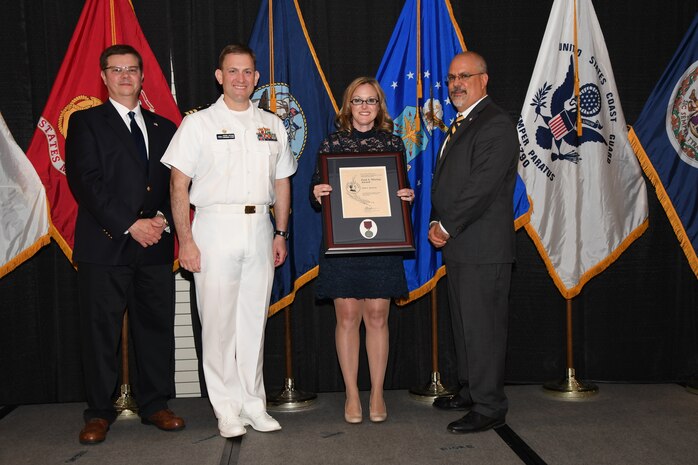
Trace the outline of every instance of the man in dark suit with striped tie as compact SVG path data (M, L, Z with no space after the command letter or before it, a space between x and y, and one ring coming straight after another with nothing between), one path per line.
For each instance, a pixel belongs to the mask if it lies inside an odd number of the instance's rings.
M173 274L174 236L169 198L170 171L159 161L177 128L174 123L140 107L139 98L144 75L141 56L132 46L114 45L104 50L100 58L101 75L110 99L102 105L74 113L70 118L66 147L66 173L68 182L78 204L73 261L78 265L78 276L83 368L88 407L84 414L85 424L79 435L80 442L87 445L102 442L116 416L112 397L118 382L118 348L124 311L128 308L131 334L138 368L138 376L135 390L142 422L170 431L183 429L184 421L167 408L167 400L173 396L174 378L174 278Z
M463 417L447 426L452 433L469 433L482 431L504 424L508 406L503 387L508 317L508 298L515 243L513 216L513 196L519 147L516 130L508 115L491 100L487 93L488 74L485 59L473 52L465 52L456 56L451 62L447 76L450 101L459 112L436 165L432 187L432 209L429 239L435 247L442 249L447 271L449 299L459 378L462 388L454 397L436 398L434 407L447 410L471 410Z

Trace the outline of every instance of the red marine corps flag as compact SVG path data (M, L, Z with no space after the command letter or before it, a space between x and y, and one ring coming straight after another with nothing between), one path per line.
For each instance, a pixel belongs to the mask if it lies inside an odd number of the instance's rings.
M77 211L77 205L69 189L65 175L65 141L71 116L74 112L99 105L107 99L107 91L100 77L99 56L106 47L116 44L128 44L137 49L143 58L144 78L141 100L142 108L158 113L179 125L181 116L167 83L137 21L131 2L127 0L87 0L43 112L39 120L27 154L45 187L49 203L51 224L50 234L58 243L68 258L72 258L75 219Z

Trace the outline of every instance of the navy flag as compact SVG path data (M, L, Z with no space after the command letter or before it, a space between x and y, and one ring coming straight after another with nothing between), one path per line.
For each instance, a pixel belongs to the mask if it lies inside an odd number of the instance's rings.
M292 151L298 162L298 170L292 178L292 212L289 222L291 235L288 245L288 257L285 263L277 269L271 296L270 316L292 303L299 288L317 276L317 266L322 238L321 216L311 208L308 196L308 191L315 168L317 150L323 139L335 128L334 124L337 108L306 30L303 18L296 0L275 0L271 2L263 0L248 45L255 51L260 79L251 100L261 107L274 112L284 121Z
M698 15L696 15L683 40L649 98L630 134L630 141L644 171L656 189L657 196L665 210L693 272L698 277L698 170Z
M388 110L395 123L395 133L401 137L406 149L409 183L416 193L412 213L412 219L416 250L413 258L403 260L410 297L397 303L405 304L428 293L445 273L440 253L433 248L427 239L431 206L430 198L432 175L441 145L458 111L450 104L446 80L449 64L455 55L466 50L462 35L454 18L449 0L407 0L396 25L377 74L377 79L386 93ZM530 207L523 183L518 177L514 199L516 227L520 227L528 221Z

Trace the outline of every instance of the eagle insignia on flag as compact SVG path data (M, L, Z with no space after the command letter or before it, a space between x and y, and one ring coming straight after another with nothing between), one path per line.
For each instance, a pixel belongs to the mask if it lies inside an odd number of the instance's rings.
M302 154L306 145L307 137L307 124L305 115L298 101L291 93L288 84L278 83L266 84L256 89L251 99L253 103L257 104L259 108L270 111L272 85L275 93L276 103L276 109L275 114L282 120L287 133L293 155L298 160Z
M579 108L582 118L583 129L582 136L578 138L576 130L577 111L577 100L574 94L574 63L571 55L569 68L561 85L555 90L550 98L550 115L543 114L543 109L547 107L547 98L552 86L546 82L538 90L532 101L531 106L535 107L536 121L540 115L545 125L539 125L536 131L536 142L542 149L551 150L554 143L555 147L551 154L551 161L562 160L578 163L581 159L577 149L582 144L588 142L598 142L606 144L604 137L598 130L604 128L599 120L591 120L601 112L601 98L600 91L597 85L593 83L587 83L580 88L580 104Z

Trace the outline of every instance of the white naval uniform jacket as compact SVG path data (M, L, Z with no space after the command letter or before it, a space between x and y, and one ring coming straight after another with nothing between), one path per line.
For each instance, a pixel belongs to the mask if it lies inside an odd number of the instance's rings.
M207 108L185 117L161 160L168 167L175 167L192 179L190 194L190 203L200 208L216 204L273 205L275 201L274 181L291 176L297 170L297 163L291 152L287 134L282 120L276 115L257 108L253 103L244 111L234 111L229 109L221 96L214 104Z

